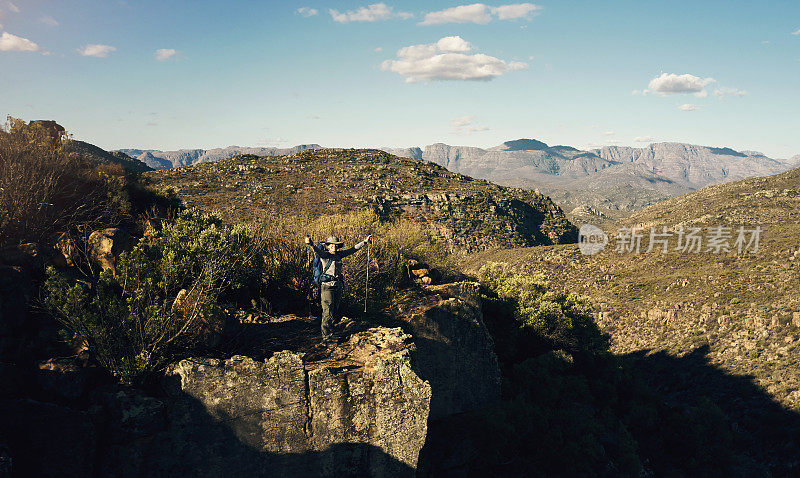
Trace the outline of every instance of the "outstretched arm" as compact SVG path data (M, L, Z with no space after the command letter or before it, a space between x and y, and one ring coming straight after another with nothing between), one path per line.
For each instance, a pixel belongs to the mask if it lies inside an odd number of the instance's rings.
M352 247L338 252L341 257L345 257L350 255L356 252L369 242L371 242L371 234L361 242L357 244Z
M316 253L320 253L322 249L321 248L319 244L315 244L311 239L309 236L305 236L304 240L305 244L309 247Z

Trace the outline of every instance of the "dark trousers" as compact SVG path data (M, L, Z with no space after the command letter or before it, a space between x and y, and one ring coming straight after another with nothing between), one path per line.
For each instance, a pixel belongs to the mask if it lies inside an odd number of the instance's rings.
M332 328L335 322L339 318L338 313L341 301L342 289L342 285L340 281L334 286L323 284L321 286L320 293L322 310L321 331L323 339L331 336L332 332Z

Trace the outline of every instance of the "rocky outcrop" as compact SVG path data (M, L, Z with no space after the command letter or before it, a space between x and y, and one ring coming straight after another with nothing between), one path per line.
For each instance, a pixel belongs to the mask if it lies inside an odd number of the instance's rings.
M466 282L449 284L424 286L422 290L409 290L400 294L395 304L398 319L406 324L406 328L413 335L416 346L415 365L421 377L430 382L432 390L431 420L488 406L500 399L501 379L493 341L484 324L481 309L478 283Z
M493 194L482 193L466 194L433 193L372 196L365 199L366 203L372 206L378 215L387 219L399 218L413 220L424 219L433 238L448 244L452 251L475 252L489 248L523 247L541 244L571 243L577 241L577 229L563 215L563 211L548 198L535 192L511 189Z
M105 456L102 468L104 476L194 476L199 473L205 476L412 476L426 436L431 389L412 369L410 356L413 346L408 335L398 328L377 327L356 333L328 354L336 359L328 362L309 362L303 354L290 351L277 352L264 362L238 355L226 360L206 358L187 359L173 365L166 372L167 398L149 403L121 392L102 395L98 401L108 424L119 423L124 417L134 417L126 427L109 434L116 437L129 435L124 442L113 446ZM135 429L141 421L144 432L129 434L125 429Z
M490 405L500 398L500 376L491 338L483 324L477 283L464 282L407 290L394 305L397 327L379 326L354 332L329 349L314 347L305 351L282 350L261 360L239 355L229 359L197 358L183 360L170 366L165 375L166 396L151 398L124 389L95 393L93 410L104 436L112 437L110 446L100 452L102 476L173 476L177 475L234 476L413 476L426 438L429 421Z
M117 228L108 228L92 232L88 238L89 254L93 262L98 265L104 270L109 269L116 274L116 259L119 254L133 245L134 240L125 230Z
M254 336L260 328L273 328L281 346L292 350L272 348L259 359L238 355L228 358L189 358L168 366L162 384L144 391L113 384L76 358L39 361L31 381L24 382L19 366L0 363L0 466L8 458L20 476L102 476L106 477L229 476L277 477L358 476L414 476L429 427L441 418L489 406L500 398L500 375L491 340L483 323L477 283L461 283L424 286L402 292L391 308L396 312L381 326L349 323L337 331L339 343L323 346L315 343L318 322L287 316L284 321L251 324L241 331ZM20 396L32 396L59 404L20 400ZM300 333L295 341L286 336L290 329ZM42 447L43 437L58 445Z

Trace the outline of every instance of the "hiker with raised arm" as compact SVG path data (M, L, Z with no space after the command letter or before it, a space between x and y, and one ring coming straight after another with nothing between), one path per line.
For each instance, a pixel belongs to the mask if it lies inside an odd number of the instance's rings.
M323 344L332 341L332 328L338 318L338 314L344 285L342 273L342 259L356 252L371 241L371 234L361 242L350 248L342 249L343 243L337 236L330 236L326 241L315 244L309 236L305 236L305 242L316 254L313 265L315 282L320 285L320 297L322 309L321 331Z

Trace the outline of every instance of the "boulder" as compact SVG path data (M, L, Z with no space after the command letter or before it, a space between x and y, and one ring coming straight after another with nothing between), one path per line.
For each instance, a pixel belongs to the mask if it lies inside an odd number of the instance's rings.
M68 233L62 233L58 240L56 241L51 259L54 265L58 267L73 267L78 259L78 252L75 242Z
M92 261L104 269L111 269L116 275L116 259L120 253L131 247L134 243L134 239L125 231L119 228L108 228L92 232L88 239L89 254Z

